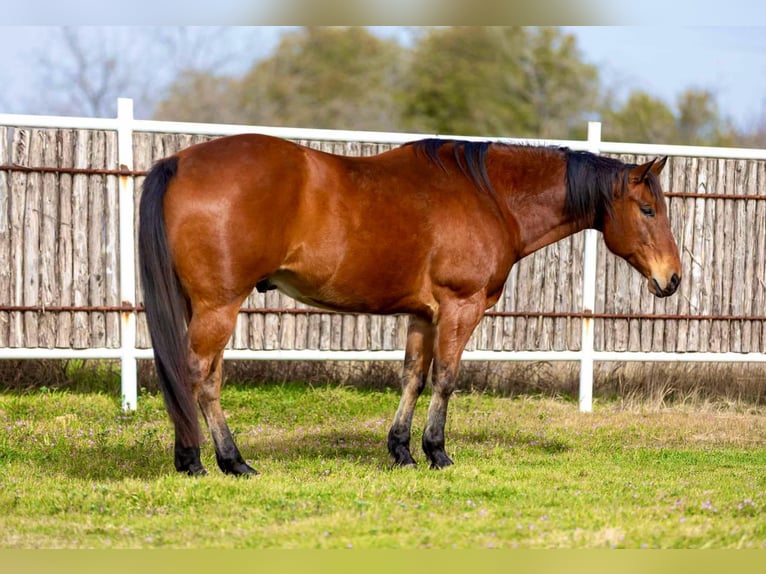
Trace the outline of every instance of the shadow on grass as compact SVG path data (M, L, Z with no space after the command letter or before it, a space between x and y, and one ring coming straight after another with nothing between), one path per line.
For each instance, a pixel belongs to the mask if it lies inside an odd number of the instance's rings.
M142 480L151 480L175 473L172 444L164 445L154 442L148 445L120 444L99 445L92 447L65 445L44 451L32 461L39 472L47 472L55 475L62 474L78 480L115 481L131 478ZM341 433L331 432L309 433L305 436L292 436L271 440L245 435L239 437L237 441L244 457L258 470L259 462L296 463L307 459L343 461L366 466L372 469L382 470L390 466L384 438L371 431ZM201 446L202 462L211 474L220 472L214 458L214 448L211 440L205 440Z
M75 479L99 481L114 481L129 478L149 480L174 472L172 457L172 449L156 445L139 448L134 445L101 445L91 448L72 447L65 449L54 449L45 454L36 461L38 469L55 474L62 474Z
M286 436L268 437L260 437L255 434L244 435L239 438L240 447L245 457L252 457L253 461L265 460L293 462L306 459L315 459L342 460L370 466L381 469L390 465L386 445L386 435L372 430L355 430L350 432L330 431L321 431L293 432Z
M458 431L453 434L453 438L480 448L484 447L497 446L508 448L522 448L549 454L560 454L571 450L572 446L569 442L557 437L551 437L515 430L508 430L483 428L467 431Z
M378 470L387 470L393 466L387 450L387 433L369 430L360 430L349 432L330 431L308 432L302 435L267 439L252 435L240 440L244 456L252 456L253 460L292 461L300 459L322 459L347 460L373 467ZM461 448L482 451L500 446L508 449L521 448L553 455L565 453L573 448L569 442L555 437L543 437L534 434L515 431L490 431L485 429L481 431L456 432L447 436L447 449L449 453L451 444L462 443ZM427 464L421 448L421 435L414 432L411 441L411 450L413 455L420 464Z
M373 471L384 471L393 468L386 446L387 429L363 429L347 431L310 429L305 431L297 429L273 436L262 436L253 431L241 433L235 438L245 459L258 469L259 463L280 464L297 464L302 462L323 460L361 465ZM144 444L100 444L90 447L64 443L41 453L34 461L40 470L84 480L113 481L129 478L150 480L175 473L172 444L164 444L158 440L151 440ZM462 442L462 449L481 451L499 447L508 449L521 448L553 455L564 453L572 449L571 445L562 439L517 431L482 428L468 431L457 431L447 435L447 451L452 446ZM211 474L220 472L215 462L212 440L206 439L201 446L203 463ZM414 430L411 444L412 453L420 465L427 464L420 446L420 431Z

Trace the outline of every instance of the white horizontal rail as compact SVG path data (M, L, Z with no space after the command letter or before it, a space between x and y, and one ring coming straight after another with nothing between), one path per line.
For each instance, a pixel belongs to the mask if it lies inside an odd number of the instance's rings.
M224 358L230 360L299 360L310 361L314 360L357 361L400 361L404 359L404 350L380 351L288 350L225 350ZM595 362L662 362L675 363L679 362L714 363L720 362L735 363L766 363L766 353L705 352L680 353L664 352L594 351L590 354ZM463 361L533 362L538 361L576 362L581 360L583 355L581 351L572 350L554 351L502 351L477 350L464 352L461 357ZM147 359L152 357L151 350L142 350L138 352L139 358Z
M356 351L318 350L309 349L299 350L262 350L228 349L223 352L225 360L324 361L401 361L404 357L404 350ZM766 363L766 353L710 352L689 352L685 353L663 352L601 351L592 351L592 358L598 362L659 362L676 363L683 362L706 363ZM0 348L0 359L120 359L122 351L118 348L67 349L62 348ZM499 351L478 350L463 352L462 361L498 361L502 362L547 361L581 361L582 352L574 350L552 351ZM149 360L153 358L153 349L135 349L134 358L142 360Z
M122 359L122 350L119 348L100 348L78 349L50 348L9 348L0 348L0 359L16 360L19 359L61 359L65 360L74 359Z
M288 127L258 126L239 124L216 124L146 120L132 120L131 126L134 132L178 133L206 135L232 135L244 133L258 133L291 139L334 141L358 141L363 142L400 144L428 137L447 139L459 139L560 146L583 150L588 149L588 141L571 140L489 137L437 134L319 129ZM715 147L600 141L599 146L601 153L620 153L644 155L660 155L730 159L747 159L766 160L766 149L754 148ZM117 131L119 124L117 118L102 118L12 114L0 113L0 125L19 127L108 130Z
M0 113L0 125L15 127L26 127L39 128L62 129L107 130L117 131L119 125L117 118L103 118L59 116L15 114Z
M665 352L641 352L619 351L598 351L593 354L595 359L602 362L673 362L678 363L683 362L708 363L766 363L766 353L708 352L683 352L679 353Z

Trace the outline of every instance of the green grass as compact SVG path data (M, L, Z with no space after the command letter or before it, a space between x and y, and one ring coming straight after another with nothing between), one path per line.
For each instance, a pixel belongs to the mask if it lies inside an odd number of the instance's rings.
M198 480L177 475L172 464L172 433L160 397L143 393L136 413L122 414L116 395L59 391L0 394L0 547L34 548L175 547L262 548L612 548L760 548L766 545L766 414L753 410L679 407L656 409L597 402L594 414L580 414L572 401L548 398L503 398L478 394L459 394L452 400L447 432L448 451L457 464L444 471L429 471L419 448L412 450L421 465L416 469L391 469L385 446L386 433L398 401L398 393L296 385L225 387L222 402L243 455L262 473L250 481L223 476L216 467L210 442L203 444L203 461L211 474ZM418 445L428 399L425 395L418 404L412 444Z

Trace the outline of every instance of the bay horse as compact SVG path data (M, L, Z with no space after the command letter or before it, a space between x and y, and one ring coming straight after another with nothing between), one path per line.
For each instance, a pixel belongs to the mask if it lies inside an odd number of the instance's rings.
M412 415L430 370L433 391L421 444L432 469L453 464L445 449L445 423L463 349L486 309L497 302L513 264L530 253L588 227L601 231L608 248L646 277L649 291L660 298L676 292L682 268L658 177L667 158L638 165L567 148L437 139L418 140L372 157L351 157L329 154L273 137L252 134L224 137L190 147L157 162L145 179L141 200L138 245L147 319L166 407L175 429L175 469L193 475L206 474L200 459L199 407L212 436L218 466L225 474L246 475L257 473L243 458L230 433L220 402L223 349L231 335L240 306L255 287L261 291L275 288L303 303L334 311L409 315L400 403L386 441L395 466L415 465L410 449Z

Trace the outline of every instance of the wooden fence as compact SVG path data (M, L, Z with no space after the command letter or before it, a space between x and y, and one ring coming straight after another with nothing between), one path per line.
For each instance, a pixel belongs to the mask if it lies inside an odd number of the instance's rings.
M117 133L93 129L43 129L0 126L0 347L88 349L95 347L118 348L120 344L119 226ZM766 161L761 159L727 159L672 156L661 177L669 197L670 218L682 258L684 278L677 296L657 300L646 291L645 281L621 259L610 254L599 238L595 316L595 350L612 351L717 352L766 353ZM579 350L581 342L582 259L583 235L579 234L537 252L518 263L511 272L502 298L485 317L468 345L467 350ZM317 312L273 290L265 294L253 293L246 302L228 348L251 349L389 350L403 348L407 321L402 317L363 316ZM133 136L136 217L142 175L155 160L212 136L136 132ZM321 150L350 155L370 155L391 148L391 144L358 142L301 141ZM138 314L137 348L150 347L142 312ZM624 161L641 162L648 157L620 155ZM137 285L137 306L144 299Z

